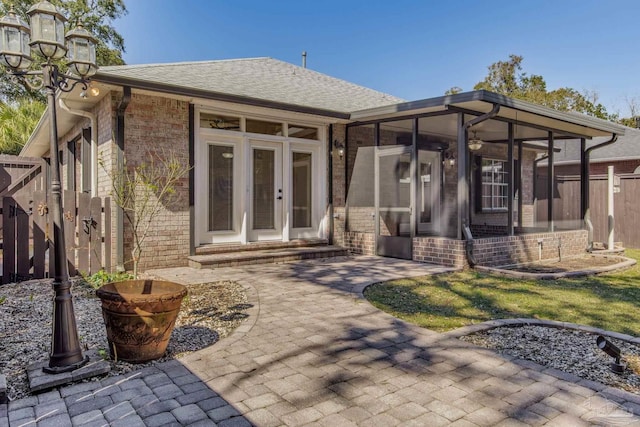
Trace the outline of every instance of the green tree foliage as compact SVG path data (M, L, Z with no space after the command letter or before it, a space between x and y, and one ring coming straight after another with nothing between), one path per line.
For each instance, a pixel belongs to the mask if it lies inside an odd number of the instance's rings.
M68 19L66 26L66 31L75 27L79 21L97 38L96 54L98 66L124 64L122 54L125 50L123 37L118 33L113 25L113 21L127 13L124 0L49 0L58 7ZM15 139L3 139L16 134L24 134L28 137L39 119L39 115L32 116L32 112L39 110L41 114L44 109L45 102L44 95L39 91L30 90L12 80L9 75L0 66L0 100L2 111L2 119L0 135L0 153L20 152L20 148L14 145ZM0 0L0 16L4 16L12 5L18 15L28 22L26 11L40 0ZM4 121L9 119L9 123L22 123L26 128L13 132L9 132L4 129L8 126ZM33 69L40 69L43 58L34 56ZM59 67L64 70L64 58ZM25 137L21 144L27 142ZM16 118L10 115L17 114ZM36 106L33 102L41 104Z
M45 105L39 101L27 98L23 98L9 104L0 102L0 153L17 155L29 137L44 110Z
M445 95L454 95L458 93L463 92L463 89L457 86L453 86L445 92Z
M546 82L542 76L533 74L529 75L522 71L522 65L523 57L511 54L508 61L499 61L490 65L488 74L483 80L474 86L474 90L486 90L549 107L561 111L573 111L608 120L616 119L617 117L608 114L605 107L597 101L597 94L586 92L582 93L574 89L566 87L548 91Z

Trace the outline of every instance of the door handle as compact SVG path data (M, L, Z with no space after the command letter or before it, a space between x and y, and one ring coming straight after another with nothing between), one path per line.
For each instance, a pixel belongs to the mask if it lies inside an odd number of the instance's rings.
M282 200L282 196L278 196L277 199L278 200Z

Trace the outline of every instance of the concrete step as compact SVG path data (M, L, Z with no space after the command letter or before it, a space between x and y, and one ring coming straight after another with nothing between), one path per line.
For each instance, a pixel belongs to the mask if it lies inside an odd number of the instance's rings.
M267 250L281 249L290 248L305 247L326 246L329 242L325 239L314 238L316 239L299 239L286 242L278 241L272 241L252 242L248 244L213 244L200 246L196 248L196 255L216 254L223 253L241 252Z
M290 247L265 250L254 250L242 252L216 253L212 254L189 256L189 266L193 268L210 269L225 267L235 267L245 265L275 263L281 263L309 259L334 257L347 255L347 250L341 247L324 245L325 246L319 246Z

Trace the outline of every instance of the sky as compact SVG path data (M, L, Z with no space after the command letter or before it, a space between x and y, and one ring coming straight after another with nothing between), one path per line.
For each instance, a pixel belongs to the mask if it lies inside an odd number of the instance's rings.
M596 93L609 112L629 116L628 99L640 99L640 87L637 82L640 75L640 0L386 0L125 0L129 14L113 23L124 38L126 49L124 57L127 64L158 63L256 57L269 57L300 65L302 52L307 51L307 68L409 100L423 99L442 95L454 85L469 91L487 75L487 67L514 54L523 56L523 72L544 76L549 90L565 87Z

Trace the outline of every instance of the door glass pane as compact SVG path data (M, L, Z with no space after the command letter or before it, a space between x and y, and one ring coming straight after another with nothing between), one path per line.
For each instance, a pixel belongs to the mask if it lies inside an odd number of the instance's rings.
M233 230L233 158L234 156L233 147L229 146L209 145L209 231L228 231Z
M411 231L410 228L410 154L401 154L399 155L381 155L379 158L379 202L380 236L409 236Z
M295 153L294 151L293 156L292 174L293 180L293 228L298 228L311 227L311 154L307 153Z
M274 181L275 163L275 152L271 150L255 149L253 151L253 230L266 229L274 229L275 207Z
M421 223L431 223L432 219L432 205L434 185L436 178L433 174L433 170L432 163L426 159L421 158L419 162L419 174L420 178L419 183L420 203L420 210L419 215Z

